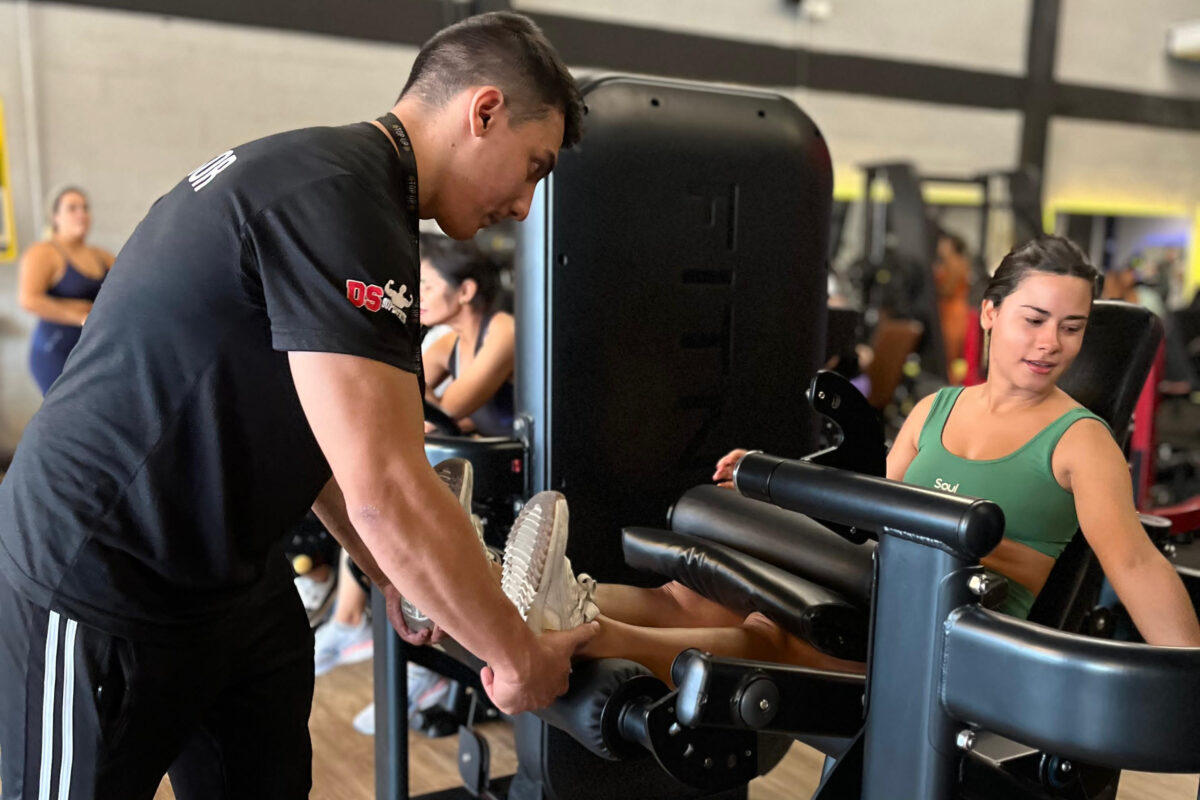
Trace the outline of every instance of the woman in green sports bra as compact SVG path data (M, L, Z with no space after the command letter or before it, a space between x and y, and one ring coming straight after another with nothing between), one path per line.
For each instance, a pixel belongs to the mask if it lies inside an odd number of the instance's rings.
M1107 425L1056 386L1080 349L1100 275L1079 248L1063 237L1042 236L1013 250L1003 260L985 291L980 320L986 334L989 369L986 383L968 388L947 388L919 402L905 422L888 456L886 477L942 491L992 500L1000 505L1006 517L1006 536L982 564L1009 579L1009 595L1001 611L1025 618L1057 559L1077 529L1081 529L1113 586L1146 641L1158 645L1200 646L1200 629L1189 597L1174 569L1149 540L1136 516L1127 464ZM734 451L719 461L715 481L727 481L742 451Z
M1106 425L1055 385L1079 352L1099 275L1076 245L1060 237L1043 236L1015 250L1004 259L985 292L980 321L988 335L988 381L976 387L945 389L921 401L906 421L888 457L888 477L940 490L994 500L1005 511L1006 537L982 564L1009 579L1009 595L1001 611L1025 618L1055 562L1078 527L1083 532L1113 586L1146 641L1162 645L1200 645L1200 630L1189 598L1174 569L1150 542L1135 513L1126 461Z

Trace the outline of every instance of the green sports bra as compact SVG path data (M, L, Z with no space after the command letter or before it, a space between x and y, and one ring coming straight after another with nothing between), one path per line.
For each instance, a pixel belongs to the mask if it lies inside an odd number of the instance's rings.
M946 492L990 500L998 504L1004 512L1006 525L1005 537L1057 559L1075 534L1078 524L1073 495L1060 486L1052 472L1052 456L1060 439L1070 426L1082 419L1101 419L1083 407L1069 410L1012 453L1000 458L979 460L965 459L947 451L942 442L944 427L963 387L948 387L937 393L918 439L918 451L904 475L904 482ZM1033 593L1016 581L1008 581L1008 599L998 610L1022 618L1026 618L1034 600Z

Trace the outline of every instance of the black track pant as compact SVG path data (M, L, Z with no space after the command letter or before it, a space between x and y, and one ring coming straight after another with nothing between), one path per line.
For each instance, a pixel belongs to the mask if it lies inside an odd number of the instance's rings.
M221 798L306 798L311 785L311 746L307 726L313 692L313 643L306 616L295 591L278 593L269 600L240 610L218 637L167 645L128 640L82 624L26 601L0 576L0 795L6 800L150 799L167 771L178 800L217 800Z

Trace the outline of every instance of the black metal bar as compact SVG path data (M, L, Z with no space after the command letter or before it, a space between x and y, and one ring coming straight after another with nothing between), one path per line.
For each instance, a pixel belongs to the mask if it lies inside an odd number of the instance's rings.
M996 503L935 491L888 480L752 452L743 457L734 469L734 484L742 494L771 502L782 507L835 523L909 539L950 552L967 560L977 560L991 551L1003 537L1004 523L1003 513Z
M852 737L862 728L864 676L801 667L717 657L691 649L677 657L671 672L681 677L676 703L676 712L681 723L688 726L724 727L785 734L791 736Z
M922 543L890 535L881 536L877 552L879 571L874 608L872 655L869 668L862 800L891 800L895 798L921 798L925 800L949 800L954 790L958 753L955 748L957 725L941 706L938 694L944 619L953 609L976 600L968 589L971 577L982 573L982 567Z
M941 695L944 707L952 715L1018 741L1066 757L1115 768L1160 772L1200 772L1200 683L1200 648L1171 648L1129 644L1065 633L978 608L970 608L952 614L947 626Z
M409 800L408 772L407 679L407 646L389 625L383 593L373 588L371 601L372 605L374 649L375 745L375 779L377 800Z
M1181 130L1200 130L1200 99L1147 94L1110 88L1068 84L1056 86L1054 112L1057 116L1144 125Z
M1046 149L1050 117L1054 110L1055 86L1053 74L1061 8L1061 0L1038 0L1031 4L1029 32L1027 40L1027 86L1024 93L1025 103L1020 155L1020 165L1033 167L1040 173L1044 173Z

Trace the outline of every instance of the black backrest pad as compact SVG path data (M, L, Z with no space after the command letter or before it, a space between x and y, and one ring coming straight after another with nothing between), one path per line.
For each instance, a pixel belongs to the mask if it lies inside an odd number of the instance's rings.
M1059 386L1080 403L1107 422L1121 443L1124 439L1134 408L1163 336L1163 325L1152 312L1142 307L1119 301L1096 301L1093 305L1082 347L1075 361L1059 381Z
M562 490L571 505L571 559L601 580L640 580L622 561L620 528L625 525L662 526L667 508L686 488L709 479L716 459L736 445L799 456L815 448L815 416L804 400L806 386L824 359L827 259L832 180L829 152L815 124L789 100L766 92L624 77L602 79L584 87L586 133L580 146L562 154L554 173L540 188L518 244L516 409L530 420L531 488Z

